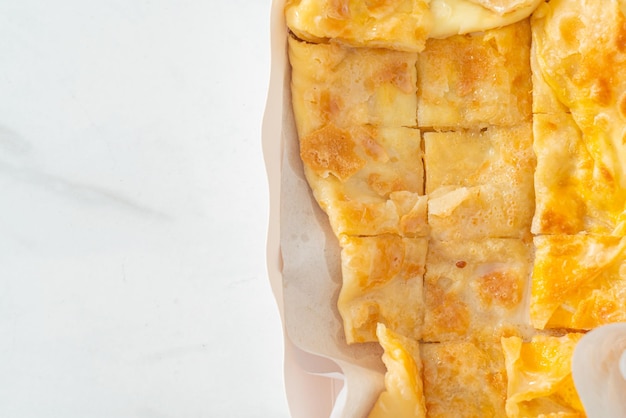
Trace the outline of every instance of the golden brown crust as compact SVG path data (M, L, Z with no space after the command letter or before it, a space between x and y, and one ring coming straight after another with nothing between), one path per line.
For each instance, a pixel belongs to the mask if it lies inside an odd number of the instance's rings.
M453 293L448 293L436 282L432 283L430 279L424 290L424 299L427 303L425 308L428 313L426 320L426 340L431 340L436 342L461 338L468 334L470 323L470 311L466 303L463 302L459 296Z
M420 338L423 319L422 284L423 280L427 243L426 238L402 238L396 235L383 235L374 237L341 237L342 255L342 271L343 283L338 302L338 308L344 321L344 328L348 343L377 341L376 330L377 324L382 323L392 331L416 340Z
M422 365L419 346L417 341L396 333L388 329L382 324L377 325L377 338L384 350L382 358L387 370L385 377L385 391L381 393L368 418L425 418L427 414L423 390L422 375Z
M506 376L503 353L498 341L480 343L460 342L421 344L421 353L424 370L424 392L428 417L506 417L505 411L506 391Z
M557 0L544 4L537 11L532 19L533 31L535 35L538 69L558 100L571 112L572 117L582 134L582 138L601 177L599 181L616 184L621 189L626 189L626 143L623 139L626 131L626 119L623 115L623 99L626 93L626 21L617 0L592 1Z
M532 6L536 2L533 0L469 0L474 3L479 4L484 7L495 12L502 14L511 12L524 7Z
M626 270L622 267L626 261L626 238L607 236L596 236L580 235L559 235L534 237L536 252L532 282L532 290L530 310L532 324L538 329L549 328L564 328L588 330L608 323L626 321Z
M313 42L325 42L329 40L354 46L379 47L416 52L421 50L433 24L432 18L427 0L377 0L373 1L339 0L287 0L285 8L286 21L289 28L301 38Z
M478 128L490 125L503 126L512 126L531 119L531 75L529 65L530 55L530 26L527 19L515 24L481 33L454 36L446 39L430 39L418 62L418 123L420 127L447 128Z
M416 108L416 54L378 49L358 49L332 44L315 45L289 38L289 55L292 68L291 89L294 114L300 138L300 151L307 179L319 204L328 214L332 228L336 234L369 235L392 233L409 236L422 236L427 233L426 218L426 202L423 196L423 170L419 131L407 127L415 126Z
M422 154L419 131L409 128L376 128L369 126L341 129L329 125L301 139L301 153L307 179L319 204L329 217L332 228L338 236L342 234L367 236L391 233L406 236L425 236L428 232L426 216L426 199L423 195L423 177Z
M586 416L582 405L575 389L571 373L571 361L574 349L583 334L571 333L560 337L543 335L535 335L530 342L525 342L517 337L502 338L502 345L506 364L508 393L506 405L507 417L516 418L534 416L544 416L582 418Z
M488 309L494 306L501 306L506 309L513 309L518 307L523 298L526 285L519 277L507 271L497 271L484 274L476 280L476 288L480 304Z
M346 180L358 171L365 165L365 161L359 157L355 151L356 144L349 131L342 130L331 124L330 124L302 138L300 142L300 154L303 161L315 174L321 177L326 177L329 175L333 175L342 181Z
M534 194L533 175L535 159L532 149L533 140L530 122L507 128L492 127L482 131L468 131L424 133L425 150L426 191L429 196L429 213L428 220L432 231L431 235L439 240L478 239L489 237L510 238L522 238L528 236L534 210Z
M626 22L618 0L594 1L554 0L539 7L531 20L533 36L533 78L538 80L534 121L535 150L537 155L537 169L535 174L536 206L532 229L535 236L536 257L533 272L531 307L531 320L536 328L554 328L563 327L585 330L626 319L624 272L621 266L625 259L623 238L626 234L626 146L623 139L626 128L624 113L624 99L626 92Z
M532 110L533 114L547 114L568 112L567 106L560 102L556 95L546 81L541 71L537 49L537 39L543 35L540 33L538 24L532 24L532 40L531 45L530 58L532 77Z
M527 310L528 300L529 278L532 260L532 247L518 239L496 239L492 238L479 241L459 241L441 242L430 239L424 284L425 315L423 340L432 342L471 339L496 339L503 335L525 335L530 328Z
M342 246L343 285L338 302L348 343L380 341L385 349L390 383L376 413L402 406L412 409L421 397L403 398L395 383L402 382L413 396L419 374L420 342L427 416L505 416L505 400L510 416L523 416L529 410L578 417L580 403L567 378L552 382L552 371L562 371L577 339L563 329L588 330L606 323L626 320L626 82L626 23L617 0L551 0L540 7L532 18L511 25L460 36L426 40L427 1L292 0L287 2L287 17L293 33L316 44L289 38L293 106L305 175ZM524 7L536 0L466 0L497 13ZM543 392L534 392L521 384L530 372ZM313 3L318 8L317 23L308 14ZM502 346L507 353L508 398ZM535 337L537 329L556 335ZM406 33L409 20L418 31Z

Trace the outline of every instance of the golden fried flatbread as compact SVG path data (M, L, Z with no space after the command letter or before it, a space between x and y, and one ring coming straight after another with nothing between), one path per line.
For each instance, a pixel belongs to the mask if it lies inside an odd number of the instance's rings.
M555 336L539 335L534 336L531 341L525 342L518 337L502 338L502 344L505 360L507 376L507 395L506 408L507 416L512 418L531 417L557 417L582 418L586 416L573 382L571 371L571 361L574 349L577 343L583 335L579 333L569 333L560 337Z
M426 199L423 195L423 170L419 131L411 128L377 128L370 126L341 129L333 125L327 126L300 139L300 154L304 163L305 173L314 195L323 210L328 214L331 226L336 235L342 234L368 236L391 233L407 236L423 236L427 234Z
M374 47L417 52L423 50L426 39L430 37L445 38L453 35L481 31L507 25L528 17L541 0L379 0L371 1L349 0L287 0L285 7L286 22L289 29L301 39L315 43L326 43L331 42L363 47Z
M531 120L531 99L530 42L531 34L528 19L518 23L501 28L443 39L429 39L418 60L418 125L423 128L479 128L491 125L500 126L512 126Z
M425 150L426 191L429 198L428 221L431 228L431 236L439 240L448 240L494 238L521 238L529 235L529 230L534 211L534 193L533 178L535 159L532 148L533 142L531 124L527 122L513 127L506 128L492 127L482 131L433 132L424 134Z
M382 324L377 325L377 337L384 350L382 358L387 370L385 377L385 391L381 393L367 418L425 418L427 414L423 390L422 375L422 364L419 350L420 346L418 342L389 330Z
M423 340L432 342L462 340L472 338L477 339L494 340L503 335L525 335L530 328L528 313L529 278L532 264L532 246L518 239L493 239L452 241L442 242L431 240L429 244L424 283L424 294L425 314L423 334Z
M343 128L367 125L390 127L416 127L417 102L416 91L416 66L417 54L380 49L362 48L352 48L334 44L311 44L289 37L289 58L292 69L291 78L291 93L293 109L298 133L301 138L330 124Z
M570 375L571 353L584 331L626 318L626 2L615 0L286 0L285 14L289 31L288 49L291 68L291 97L305 178L341 246L342 282L337 304L348 344L378 341L384 350L385 386L369 417L585 416Z
M593 180L602 182L611 188L626 190L626 91L626 22L618 0L595 1L556 0L541 5L533 15L532 24L536 46L536 55L539 71L559 102L567 108L581 132L584 145L588 151L597 171L602 175ZM613 233L622 236L626 231L621 224Z
M354 237L342 236L340 243L342 247L342 271L343 281L338 300L338 308L344 322L344 329L348 343L359 342L377 341L376 326L380 322L392 331L416 340L420 338L424 312L422 291L427 247L427 238L402 238L396 235L382 235L374 237Z
M424 392L428 417L456 417L460 418L489 417L506 417L505 409L506 391L506 374L503 353L499 341L476 343L465 341L421 344L421 357L423 364Z

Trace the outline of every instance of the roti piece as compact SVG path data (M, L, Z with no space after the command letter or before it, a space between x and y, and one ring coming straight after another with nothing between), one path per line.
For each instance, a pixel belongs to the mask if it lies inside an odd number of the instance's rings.
M506 411L509 418L532 417L557 417L582 418L586 416L580 400L575 388L571 373L571 361L574 349L577 343L584 334L570 333L561 337L538 335L534 336L530 342L524 342L518 337L502 338L502 344L505 360L507 376L507 392Z
M532 49L530 18L509 26L434 40L451 30L464 32L475 16L456 12L477 7L492 14L532 7L538 0L387 0L362 2L354 0L287 0L286 13L290 28L289 53L292 70L291 92L305 176L341 243L343 283L337 303L348 343L379 341L385 351L386 388L371 415L472 416L578 415L578 403L572 392L568 360L579 335L530 337L536 329L588 329L626 319L626 155L626 25L618 0L552 0L539 9L532 20ZM507 354L508 402L503 348ZM536 252L529 242L531 219ZM421 145L419 128L426 132Z
M429 418L498 417L506 417L505 411L506 391L506 374L502 350L499 341L482 343L460 342L421 344L421 354L424 370L424 393Z
M370 1L348 0L287 0L285 8L286 21L290 30L300 38L314 43L337 42L355 46L378 47L415 52L423 50L427 37L445 38L457 34L481 31L492 28L504 26L523 19L529 16L541 0L382 0Z
M302 39L312 42L325 42L331 39L346 44L357 46L380 47L417 52L421 50L434 22L429 9L429 0L380 0L367 2L354 0L287 0L285 8L286 21L290 30Z
M537 47L537 37L544 36L538 29L539 25L534 22L531 18L531 29L532 37L530 53L530 58L532 78L532 110L533 114L547 114L569 112L568 108L562 103L559 100L555 93L550 86L545 80L540 68Z
M297 128L299 133L301 154L307 179L319 204L329 215L331 225L336 234L373 235L384 233L395 233L414 236L426 234L426 201L423 196L423 172L419 131L401 126L415 126L416 99L415 92L415 54L391 51L364 49L356 50L336 45L310 45L291 38L289 42L290 59L292 66L292 99Z
M538 236L534 238L536 251L531 288L530 316L532 324L538 329L551 328L563 328L587 330L609 323L626 321L626 238L610 236L580 235L552 235Z
M528 297L529 279L532 262L532 251L530 245L520 240L512 239L485 239L480 241L458 241L442 242L431 240L429 245L424 284L425 317L424 322L423 340L428 342L449 341L472 338L490 340L497 340L503 335L524 335L530 328L528 316Z
M508 128L489 128L484 131L434 132L424 134L425 147L426 191L429 196L428 220L432 230L431 236L439 240L479 239L488 237L503 238L520 238L528 236L534 211L534 197L533 174L535 159L532 148L533 141L530 122Z
M497 13L503 14L512 12L519 9L537 6L538 2L535 0L469 0Z
M532 227L533 234L576 234L581 232L605 235L617 233L626 219L626 189L620 188L614 181L607 181L602 163L595 160L589 150L586 140L570 114L564 113L556 113L548 115L534 115L534 147L537 157L537 166L535 174L536 206Z
M536 8L542 0L430 0L430 8L435 22L430 33L431 38L444 39L454 35L480 32L513 24L527 18Z
M354 237L342 236L340 242L342 249L342 270L343 282L338 301L338 309L344 321L344 329L348 343L377 341L376 334L376 326L380 322L392 331L414 339L420 339L424 313L422 293L424 269L428 241L424 238L404 238L394 235L383 235L375 237Z
M426 413L422 379L422 366L419 349L419 343L389 330L382 324L377 325L377 337L384 350L382 359L387 369L385 377L385 390L378 398L368 418L426 418Z
M447 39L429 39L418 61L418 126L424 128L479 128L491 125L502 126L514 126L531 119L531 93L532 89L530 66L530 26L527 19L518 23L485 32L454 36Z
M626 132L626 56L623 39L626 34L626 22L616 1L605 2L597 0L582 2L559 0L539 7L532 20L535 78L544 81L535 88L543 93L535 95L538 111L545 112L547 116L537 115L534 120L535 149L538 161L536 175L537 207L532 229L534 234L573 234L581 232L604 235L626 236L626 179L623 174L626 161L626 146L622 139Z
M556 0L544 4L538 8L533 18L538 63L542 75L560 102L569 109L596 166L602 172L602 181L612 187L626 188L626 108L626 22L618 0ZM615 234L623 235L625 231L622 226Z
M375 128L370 126L341 129L333 125L327 126L300 139L300 152L304 165L306 177L321 208L328 214L331 225L336 235L344 234L366 236L392 233L407 236L423 236L427 235L426 208L426 199L423 195L423 166L419 131L411 128Z
M293 108L298 133L301 138L330 124L343 128L367 125L390 127L415 127L417 106L416 89L416 66L417 54L379 49L360 48L356 49L335 44L311 44L289 37L289 58L292 69L291 90Z

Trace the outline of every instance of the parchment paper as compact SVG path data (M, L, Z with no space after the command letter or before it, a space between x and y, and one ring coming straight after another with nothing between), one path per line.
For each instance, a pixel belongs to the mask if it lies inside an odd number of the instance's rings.
M272 54L270 83L263 127L263 148L270 189L270 218L268 234L268 269L270 280L284 324L285 334L285 370L288 401L294 418L314 417L319 418L322 408L316 408L313 412L300 406L305 403L313 405L331 405L330 417L360 418L366 416L384 385L384 367L380 358L382 351L377 344L360 344L348 346L344 337L341 320L336 305L341 282L340 251L337 240L330 229L328 219L315 202L303 174L290 100L290 69L287 57L287 32L283 16L284 0L274 0L272 7L271 40ZM327 385L317 384L312 392L306 382L307 378L319 382L320 378L327 379Z

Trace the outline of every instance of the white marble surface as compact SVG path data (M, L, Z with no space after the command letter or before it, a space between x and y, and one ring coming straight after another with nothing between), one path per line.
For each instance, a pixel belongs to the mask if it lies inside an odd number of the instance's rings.
M282 375L282 333L278 315L268 284L265 266L265 248L268 196L259 135L269 73L269 1L165 0L0 0L0 417L155 417L288 417Z

